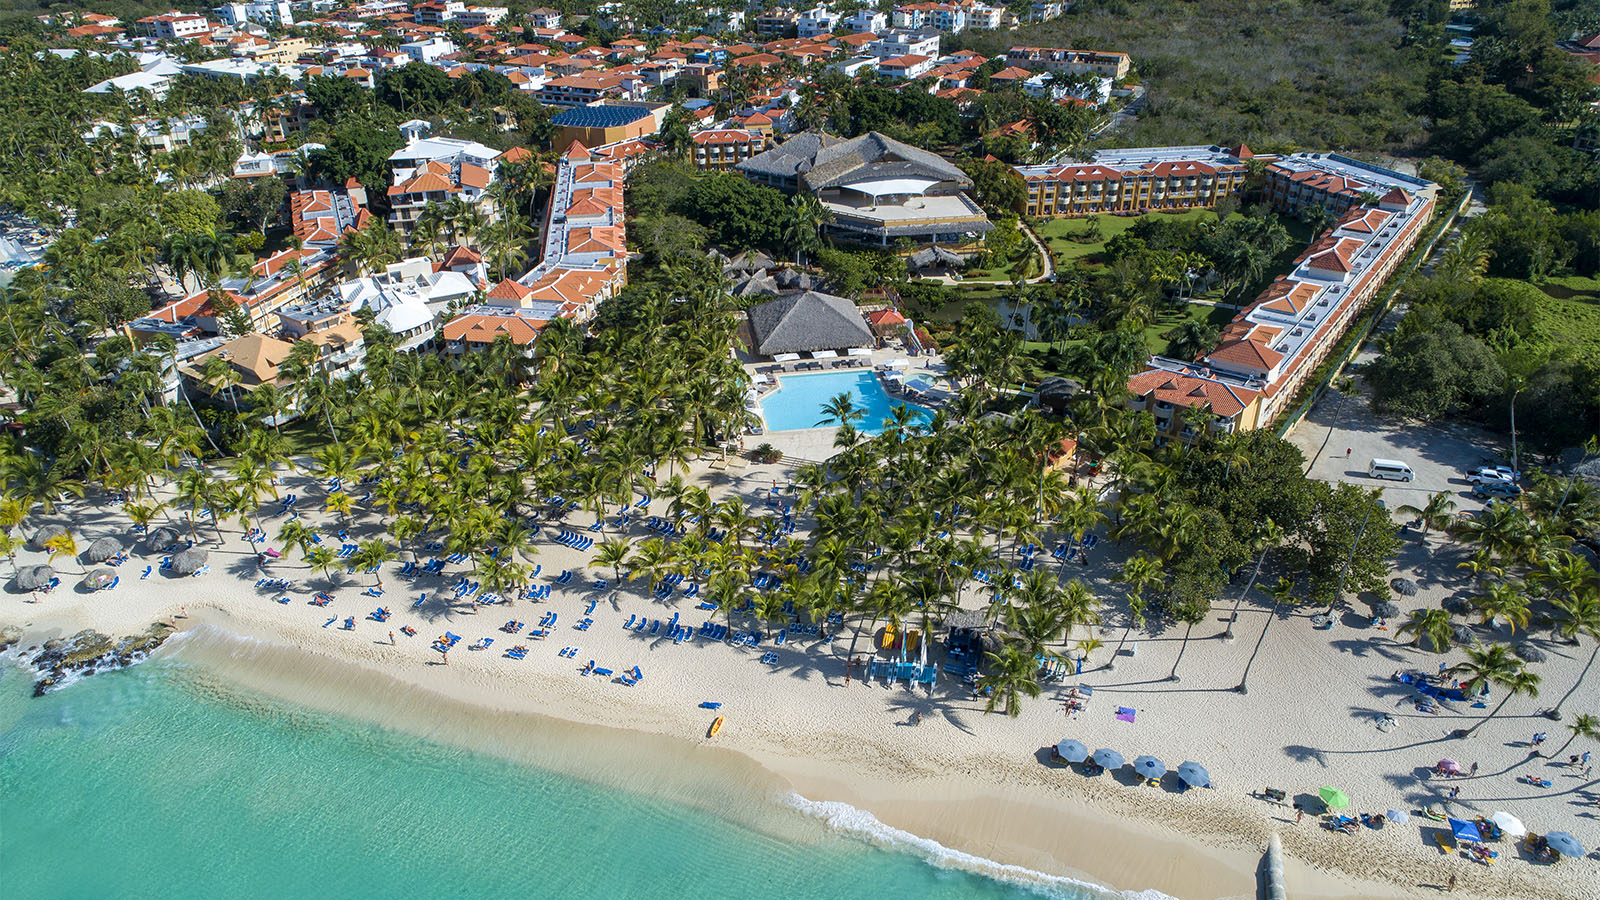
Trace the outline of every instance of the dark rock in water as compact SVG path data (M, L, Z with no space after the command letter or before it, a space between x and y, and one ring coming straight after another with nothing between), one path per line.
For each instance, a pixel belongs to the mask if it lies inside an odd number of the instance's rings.
M174 629L158 622L144 632L116 640L92 630L85 630L69 638L48 640L28 661L40 677L35 684L34 696L41 696L59 684L67 674L86 675L124 668L142 661L171 635Z

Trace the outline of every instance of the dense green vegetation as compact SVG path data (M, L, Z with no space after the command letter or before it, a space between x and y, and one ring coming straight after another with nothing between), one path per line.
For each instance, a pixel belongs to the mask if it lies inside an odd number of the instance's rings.
M1427 45L1405 43L1403 29L1382 0L1248 0L1081 0L1061 19L1023 27L1011 34L961 36L986 56L1016 45L1122 51L1133 56L1138 81L1148 89L1148 104L1133 125L1107 135L1118 146L1135 146L1243 142L1260 151L1304 147L1375 151L1416 150L1427 140L1427 123L1421 111L1428 71L1439 53Z
M1555 267L1577 262L1592 274L1597 260L1574 249L1600 241L1600 216L1591 211L1561 214L1520 185L1501 184L1490 190L1490 210L1467 225L1459 239L1444 252L1431 274L1415 276L1404 285L1399 297L1411 307L1397 332L1380 340L1384 355L1368 368L1378 409L1429 420L1464 413L1497 428L1509 429L1511 404L1516 401L1519 433L1534 446L1552 451L1582 443L1600 420L1600 306L1580 295L1559 300L1527 281Z

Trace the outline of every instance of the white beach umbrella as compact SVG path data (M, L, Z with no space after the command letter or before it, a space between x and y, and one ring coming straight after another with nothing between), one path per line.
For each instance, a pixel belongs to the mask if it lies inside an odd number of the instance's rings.
M1496 811L1489 817L1490 821L1500 828L1505 835L1514 838L1521 838L1528 833L1525 824L1515 816L1503 811Z
M1385 814L1386 820L1395 824L1403 824L1410 819L1410 814L1401 810L1393 809L1388 809Z

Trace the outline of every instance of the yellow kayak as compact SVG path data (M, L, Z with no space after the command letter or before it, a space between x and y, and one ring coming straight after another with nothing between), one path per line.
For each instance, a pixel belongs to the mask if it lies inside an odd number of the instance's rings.
M724 716L718 716L711 725L708 731L708 738L715 738L724 724Z

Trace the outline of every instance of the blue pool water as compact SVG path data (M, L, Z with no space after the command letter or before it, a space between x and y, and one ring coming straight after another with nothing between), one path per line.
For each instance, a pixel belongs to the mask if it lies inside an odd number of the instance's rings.
M860 811L759 803L730 783L706 809L631 789L646 781L634 762L630 781L617 786L591 782L283 702L233 685L193 666L160 660L86 680L33 700L27 675L1 662L0 709L0 878L6 896L33 899L101 897L173 900L229 898L493 897L671 900L863 898L878 900L1018 900L1039 896L1075 900L1109 900L1120 895L1090 885L989 864L880 826ZM361 706L406 702L391 693ZM751 827L757 818L788 825L772 829Z
M856 370L841 372L797 375L781 375L781 387L761 400L769 431L781 431L822 427L836 427L838 423L819 424L824 419L823 406L840 392L854 395L856 407L865 409L866 414L855 426L863 433L876 436L884 430L883 421L895 406L906 405L916 413L916 423L925 426L933 420L933 413L925 408L892 398L883 388L876 374L869 371Z

